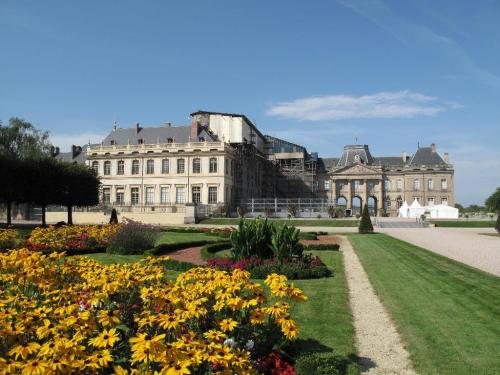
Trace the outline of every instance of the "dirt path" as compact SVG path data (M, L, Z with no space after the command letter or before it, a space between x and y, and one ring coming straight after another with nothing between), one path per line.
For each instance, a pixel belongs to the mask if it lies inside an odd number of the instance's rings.
M178 250L167 254L170 258L175 260L187 262L199 265L205 265L205 261L202 260L200 251L202 247L198 246L199 247L194 247Z
M361 264L359 259L347 238L341 236L341 248L343 252L350 297L350 301L356 335L358 354L360 358L361 374L416 374L412 367L409 355L403 345L395 327L387 312L376 295Z

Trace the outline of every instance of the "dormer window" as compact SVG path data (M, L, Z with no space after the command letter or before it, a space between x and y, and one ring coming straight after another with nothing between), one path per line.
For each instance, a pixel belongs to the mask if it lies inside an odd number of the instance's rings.
M140 138L137 140L138 144L143 144L143 140L144 139Z
M200 137L198 138L199 142L205 142L205 137Z
M167 143L173 143L173 138L169 137L168 139L167 137Z
M115 145L116 143L116 141L114 140L110 140L110 145Z

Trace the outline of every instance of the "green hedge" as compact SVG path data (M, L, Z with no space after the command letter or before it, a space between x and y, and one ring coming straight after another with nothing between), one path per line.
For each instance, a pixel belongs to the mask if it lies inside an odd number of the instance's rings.
M473 228L493 228L495 223L492 219L492 221L483 220L485 221L480 221L476 220L476 221L471 220L471 221L467 220L459 221L448 221L442 220L444 221L431 221L431 223L435 224L436 227L461 227L468 228L466 227Z
M312 244L304 246L304 250L328 250L337 251L340 249L340 245L338 244Z
M299 237L303 240L317 240L317 233L315 232L300 232Z
M211 243L206 245L202 247L201 252L201 257L204 261L205 260L212 258L217 252L229 249L231 248L231 243L226 241L223 242Z
M316 279L331 276L332 272L326 265L310 267L308 268L299 263L289 263L285 264L264 264L253 267L249 271L251 274L251 278L258 279L264 279L269 275L275 273L286 276L290 280L295 280Z
M192 268L200 267L198 265L188 262L180 261L172 259L170 259L164 262L164 266L167 270L171 270L175 271L184 272Z
M97 248L83 249L71 249L65 250L66 255L70 256L77 255L84 255L96 253L105 253L106 251L106 247L95 247ZM48 255L54 252L54 250L48 250L43 250L41 254Z

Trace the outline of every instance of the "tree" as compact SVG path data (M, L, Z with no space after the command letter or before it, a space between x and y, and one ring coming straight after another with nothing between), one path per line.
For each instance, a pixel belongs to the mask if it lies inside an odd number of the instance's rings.
M359 226L359 233L365 234L368 233L373 233L373 226L370 218L368 206L366 203L363 208L362 215Z
M5 203L7 218L7 225L12 225L12 203L22 201L25 196L24 187L25 189L26 184L18 184L24 178L25 172L25 165L22 161L14 159L0 157L0 169L2 176L2 181L0 184L0 199Z
M73 207L83 207L97 205L98 203L99 185L100 184L99 180L92 169L85 165L81 165L70 163L61 163L62 168L61 169L60 188L57 199L57 203L61 204L67 207L68 218L67 219L67 224L73 225L72 214Z
M500 188L497 188L495 192L488 197L485 202L486 207L488 211L500 213Z
M461 213L464 209L463 205L459 204L460 203L455 203L455 208L457 208Z

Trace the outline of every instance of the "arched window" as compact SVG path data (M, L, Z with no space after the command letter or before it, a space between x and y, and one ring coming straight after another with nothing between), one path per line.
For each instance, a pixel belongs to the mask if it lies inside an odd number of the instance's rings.
M194 158L193 161L193 173L201 173L201 162L200 158Z
M124 173L124 162L123 160L119 160L117 164L117 175L123 175Z
M183 174L185 169L185 163L184 159L177 159L177 173L179 174Z
M139 174L139 160L133 160L132 163L131 174L133 175L135 175Z
M109 161L105 161L104 164L104 175L110 175L111 173L111 162Z
M146 172L148 174L154 174L154 160L150 159L148 161L147 159Z
M167 159L163 159L162 162L162 174L168 174L169 172L169 160Z
M212 173L216 173L217 171L217 158L214 157L209 159L209 172Z
M92 164L92 168L96 175L100 174L99 173L99 162L97 161L93 161Z

